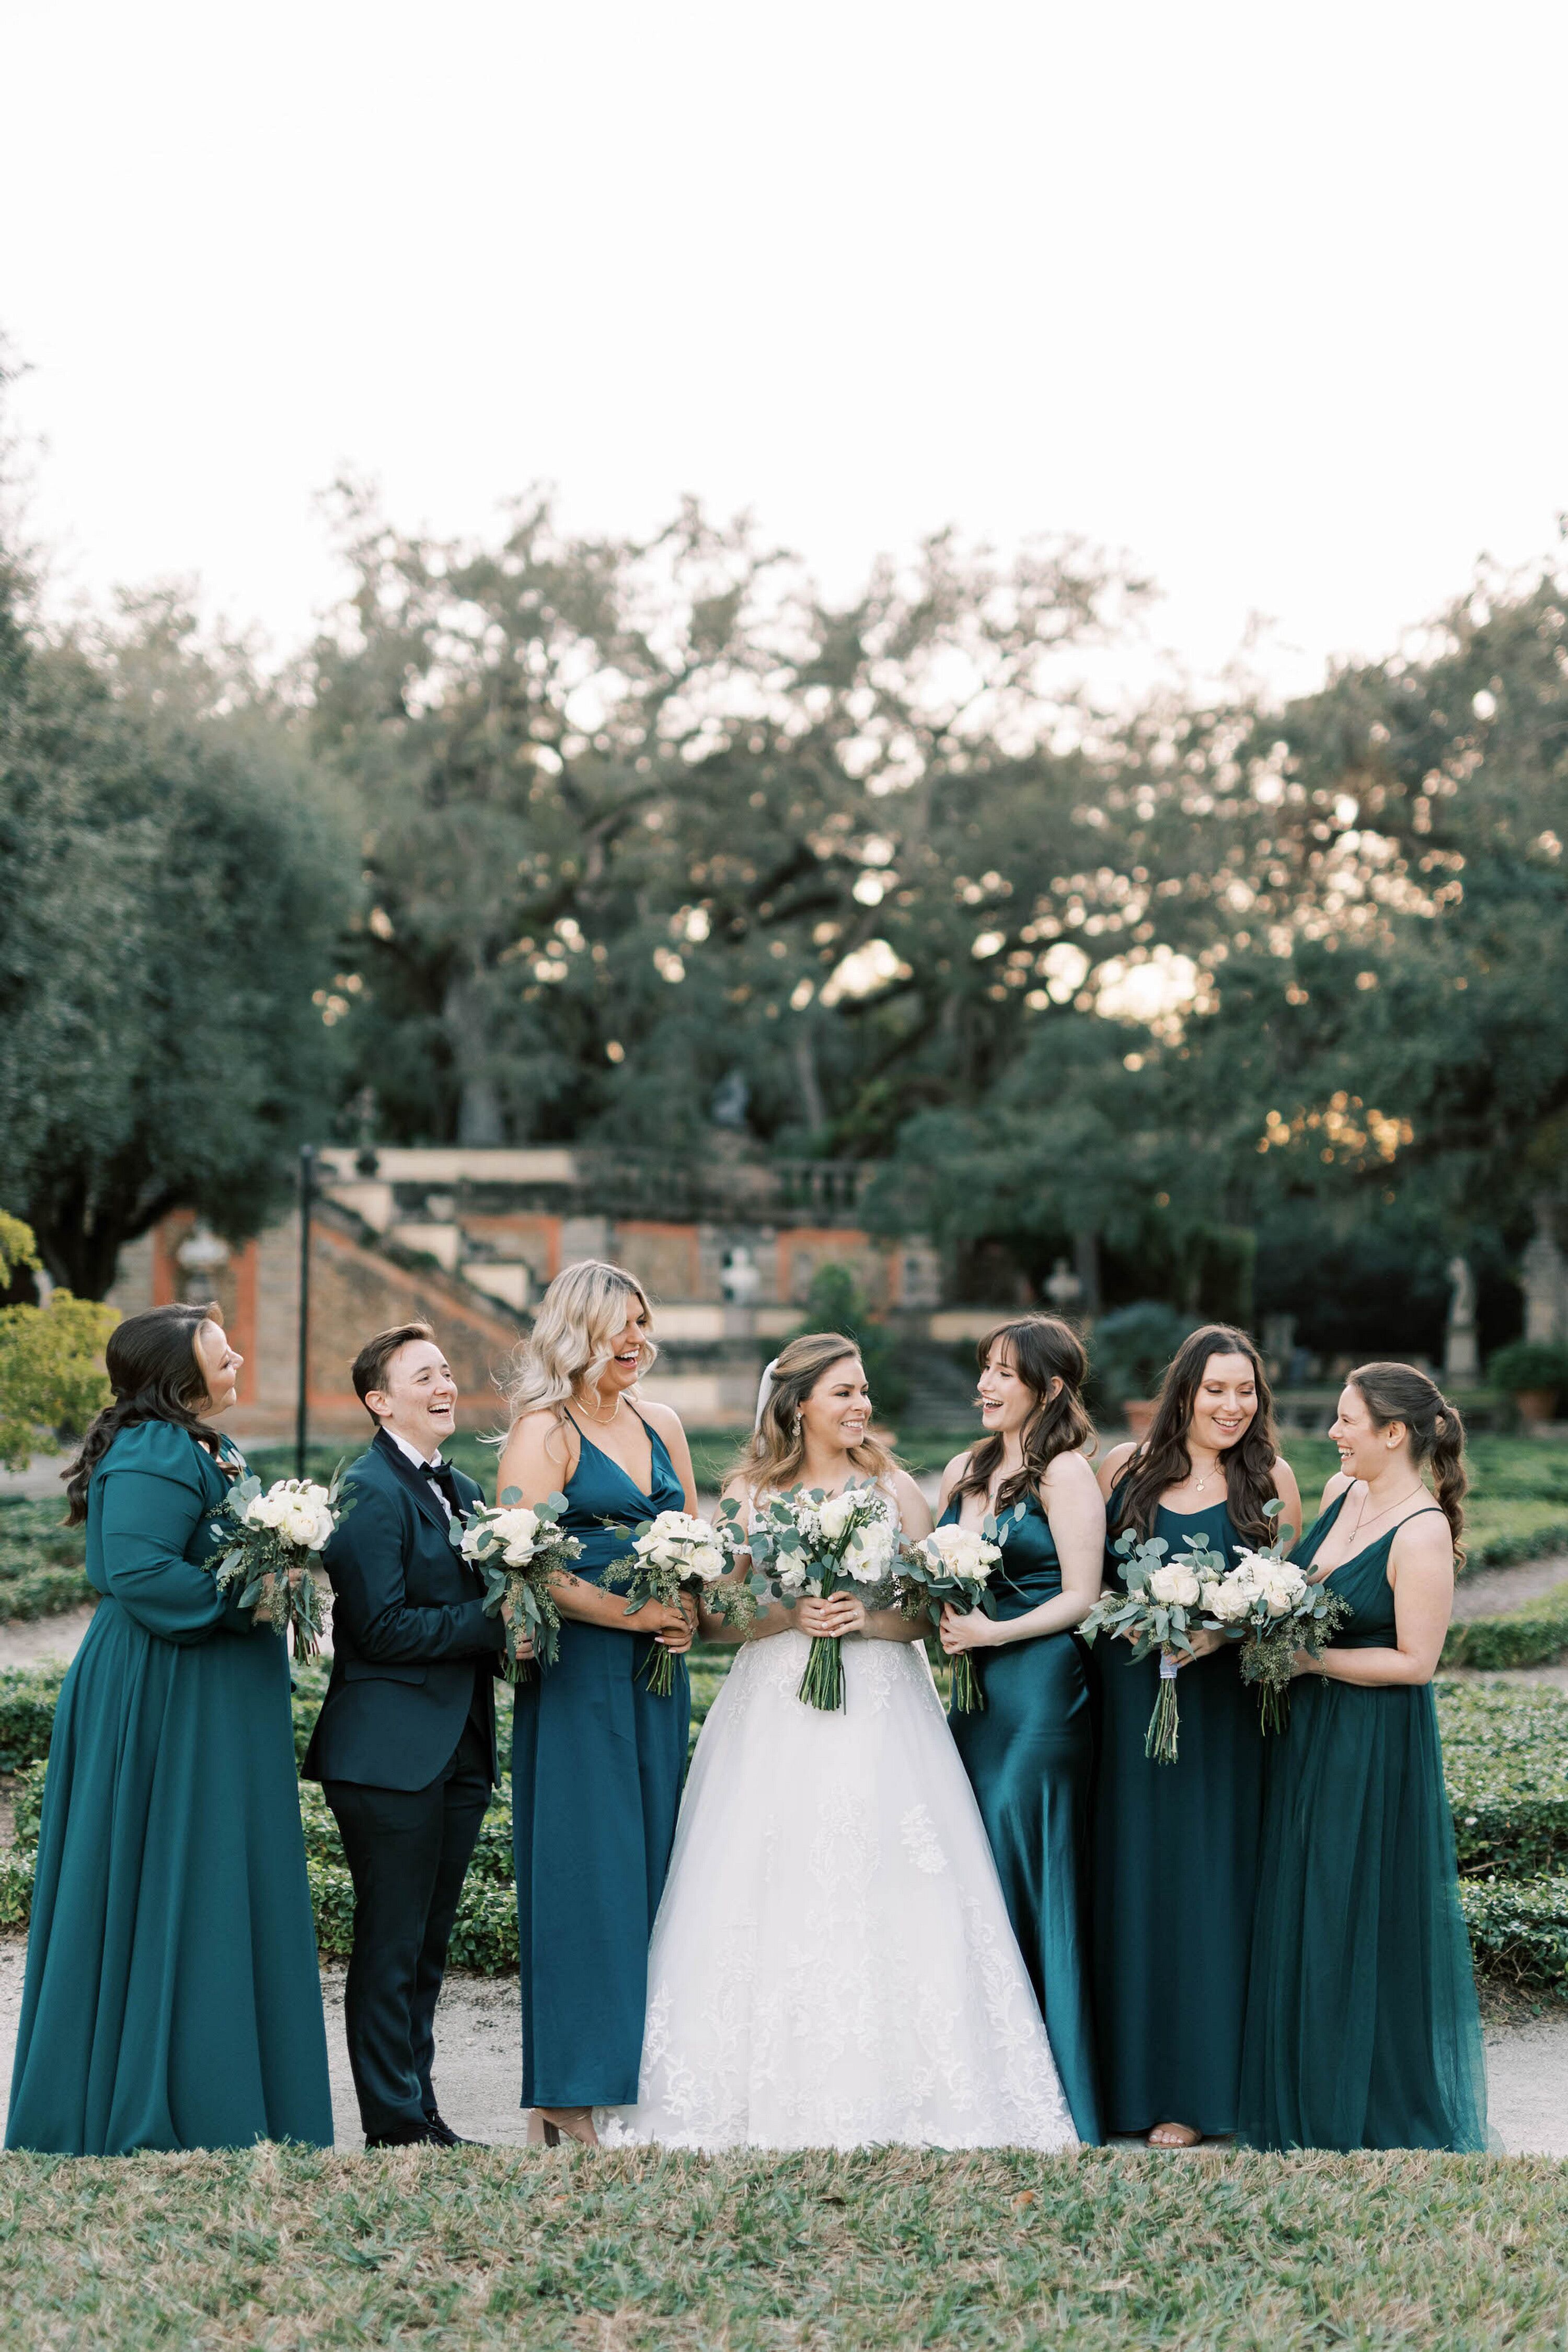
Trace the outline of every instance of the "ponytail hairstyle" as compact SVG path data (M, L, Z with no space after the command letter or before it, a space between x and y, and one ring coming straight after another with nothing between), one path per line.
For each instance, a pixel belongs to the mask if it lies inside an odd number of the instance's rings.
M223 1310L216 1301L202 1305L177 1302L124 1318L110 1334L105 1349L105 1363L113 1398L90 1423L76 1457L64 1473L68 1510L68 1525L79 1526L87 1517L89 1490L93 1471L120 1431L150 1421L164 1421L184 1429L216 1454L220 1442L218 1433L197 1417L206 1398L205 1380L195 1352L197 1334L208 1321L221 1326Z
M840 1332L802 1334L790 1341L771 1366L771 1382L760 1402L754 1432L735 1472L753 1497L766 1491L784 1492L798 1482L806 1453L800 1411L824 1375L834 1366L848 1360L861 1361L856 1342ZM892 1456L868 1433L848 1453L855 1468L875 1480L888 1479L897 1467Z
M1227 1507L1232 1523L1245 1540L1266 1546L1276 1532L1265 1507L1278 1499L1273 1475L1278 1455L1271 1392L1261 1356L1248 1334L1230 1325L1212 1324L1201 1327L1184 1340L1163 1378L1151 1426L1113 1495L1113 1528L1134 1529L1142 1539L1151 1535L1161 1493L1187 1478L1192 1467L1187 1440L1206 1364L1215 1355L1244 1356L1251 1365L1258 1401L1254 1414L1238 1439L1219 1455L1226 1470Z
M1033 1393L1036 1401L1021 1432L1023 1467L999 1487L993 1508L997 1515L1035 1493L1053 1461L1061 1453L1091 1445L1096 1434L1080 1393L1089 1364L1082 1340L1068 1324L1056 1316L1037 1313L999 1325L978 1344L977 1362L984 1372L994 1349L1000 1342L1009 1349L1012 1370ZM949 1499L958 1503L969 1493L986 1496L1002 1460L1005 1442L1001 1432L991 1432L971 1451L966 1466ZM1053 1381L1060 1383L1054 1397L1050 1393Z
M1404 1362L1372 1362L1350 1372L1347 1380L1361 1394L1374 1427L1380 1430L1397 1421L1405 1425L1412 1459L1418 1471L1424 1464L1430 1462L1436 1501L1447 1519L1453 1539L1456 1569L1462 1567L1465 1556L1461 1541L1464 1525L1463 1501L1469 1483L1465 1454L1465 1432L1460 1415L1427 1374Z

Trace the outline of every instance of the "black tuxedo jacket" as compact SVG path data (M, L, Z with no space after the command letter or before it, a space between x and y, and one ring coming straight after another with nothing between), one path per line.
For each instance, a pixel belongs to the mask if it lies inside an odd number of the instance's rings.
M345 1475L355 1501L322 1553L333 1588L332 1660L329 1686L302 1767L303 1777L411 1790L426 1787L446 1767L456 1748L476 1694L476 1666L482 1659L489 1670L480 1677L492 1780L497 1773L493 1674L505 1643L501 1621L483 1613L481 1580L451 1543L449 1522L435 1490L383 1431ZM478 1484L455 1471L465 1509L483 1499Z

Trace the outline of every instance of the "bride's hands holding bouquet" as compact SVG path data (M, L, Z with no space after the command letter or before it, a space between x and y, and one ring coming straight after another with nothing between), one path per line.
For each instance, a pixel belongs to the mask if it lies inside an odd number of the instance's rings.
M795 1604L796 1629L814 1638L842 1639L845 1635L864 1633L868 1620L865 1603L858 1595L841 1589L826 1597L805 1596Z

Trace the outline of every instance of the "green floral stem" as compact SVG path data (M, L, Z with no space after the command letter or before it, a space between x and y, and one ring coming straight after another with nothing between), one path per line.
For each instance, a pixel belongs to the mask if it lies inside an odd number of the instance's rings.
M838 1711L844 1707L844 1682L840 1638L818 1635L814 1637L798 1694L800 1701L824 1711Z
M675 1685L675 1655L661 1643L655 1642L647 1665L646 1685L650 1694L660 1696L671 1696Z
M952 1660L951 1692L952 1711L963 1713L985 1711L987 1704L982 1681L972 1655L969 1652L960 1652Z

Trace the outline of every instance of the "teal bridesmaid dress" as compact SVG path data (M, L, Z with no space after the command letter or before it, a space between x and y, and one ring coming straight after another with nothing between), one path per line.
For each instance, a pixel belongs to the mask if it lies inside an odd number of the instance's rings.
M1209 2137L1237 2130L1242 2032L1258 1864L1264 1754L1256 1695L1240 1679L1237 1649L1230 1645L1182 1669L1178 1761L1159 1765L1144 1756L1145 1735L1157 1694L1158 1659L1133 1661L1125 1643L1102 1637L1092 1647L1101 1715L1091 1850L1096 2007L1105 2126L1111 2134L1140 2134L1163 2122L1184 2123ZM1223 1501L1195 1514L1157 1509L1153 1529L1179 1556L1186 1534L1196 1533L1230 1562L1244 1546ZM1107 1582L1121 1583L1121 1561L1107 1549ZM1119 1534L1115 1496L1110 1506L1110 1543Z
M1044 2017L1050 2046L1079 2140L1100 2145L1102 2134L1090 1999L1087 1873L1093 1747L1089 1685L1083 1644L1068 1631L973 1653L986 1702L984 1710L952 1714L952 1734L980 1808L1016 1936ZM1030 1495L1024 1517L1007 1530L1001 1573L992 1581L1001 1620L1022 1616L1060 1594L1060 1559L1039 1498ZM956 1524L960 1507L953 1504L941 1524Z
M514 1694L512 1788L523 2055L522 2106L564 2108L636 2104L645 2018L647 1946L668 1865L687 1758L690 1700L685 1660L678 1660L674 1692L658 1697L646 1687L654 1640L627 1631L563 1619L556 1663ZM604 1524L606 1519L629 1527L661 1511L684 1508L683 1490L661 1437L651 1426L652 1492L647 1494L578 1427L581 1447L561 1525L584 1546L574 1572L593 1583L630 1548Z
M86 1573L102 1597L63 1684L54 1723L44 1796L26 1977L6 2133L7 2147L79 2155L247 2147L264 2139L331 2147L332 2126L325 2034L292 1740L289 1662L283 1637L254 1626L215 1586L211 1517L228 1484L207 1453L183 1427L151 1420L117 1433L90 1479Z
M1268 1783L1242 2073L1240 2137L1258 2148L1481 2150L1488 2145L1483 2046L1470 1953L1458 1900L1455 1845L1431 1685L1368 1688L1309 1675L1292 1683L1290 1723ZM1395 1528L1331 1571L1325 1581L1352 1612L1332 1639L1335 1649L1394 1646L1395 1608L1386 1576ZM1306 1569L1342 1508L1342 1495L1314 1522L1295 1558Z

